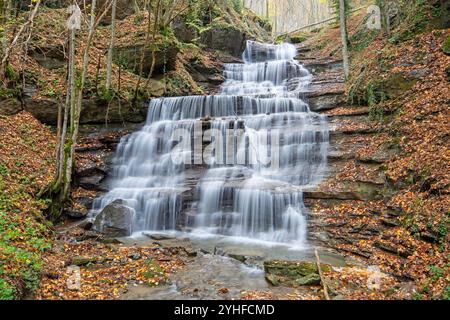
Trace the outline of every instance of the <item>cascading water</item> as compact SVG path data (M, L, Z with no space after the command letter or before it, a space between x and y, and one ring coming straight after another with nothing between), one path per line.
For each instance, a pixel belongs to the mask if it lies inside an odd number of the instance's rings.
M226 64L224 74L226 79L219 96L196 96L154 99L150 104L147 120L143 129L122 140L114 160L114 178L111 184L111 191L94 202L94 215L114 200L121 199L136 212L133 231L191 230L193 234L210 234L241 237L276 242L302 244L306 238L305 208L303 202L302 188L319 181L326 167L328 143L328 126L325 117L310 111L307 103L300 98L307 89L311 76L295 58L297 49L291 44L273 45L248 41L246 50L243 55L245 64ZM193 139L200 135L203 141L193 154L189 145L189 150L175 147L173 138L178 129ZM215 148L205 147L205 141L227 141ZM194 158L199 159L199 151L206 161L191 163ZM173 160L175 156L187 160L182 163Z

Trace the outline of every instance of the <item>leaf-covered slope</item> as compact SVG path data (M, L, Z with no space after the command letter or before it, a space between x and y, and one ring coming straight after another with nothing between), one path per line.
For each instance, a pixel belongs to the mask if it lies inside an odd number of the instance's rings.
M43 188L49 185L53 178L55 137L48 129L27 113L21 113L10 117L0 117L0 299L9 299L22 297L36 289L39 283L42 262L41 257L43 253L51 247L50 234L41 210L47 206L44 202L36 200L36 194Z

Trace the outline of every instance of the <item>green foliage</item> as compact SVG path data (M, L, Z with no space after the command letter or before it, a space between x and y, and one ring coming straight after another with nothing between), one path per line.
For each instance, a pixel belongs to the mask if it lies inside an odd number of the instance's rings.
M13 300L15 296L15 291L12 285L11 285L4 279L0 278L0 300ZM2 271L0 268L0 275L2 275Z
M448 36L445 41L442 47L443 51L448 55L450 55L450 36Z

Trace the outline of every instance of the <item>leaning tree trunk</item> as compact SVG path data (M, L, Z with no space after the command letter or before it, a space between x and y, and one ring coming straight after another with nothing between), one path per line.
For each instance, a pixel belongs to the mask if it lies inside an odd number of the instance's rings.
M349 63L348 42L348 37L346 25L345 3L345 1L343 0L339 0L339 5L340 27L341 33L342 47L342 51L344 68L345 78L348 79L349 75Z

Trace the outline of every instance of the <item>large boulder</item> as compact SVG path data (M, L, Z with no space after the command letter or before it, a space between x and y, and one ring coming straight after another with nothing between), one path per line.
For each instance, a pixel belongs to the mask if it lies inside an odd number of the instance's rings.
M203 32L201 36L201 42L211 49L224 51L234 56L239 57L241 56L245 49L246 42L247 36L243 31L231 25L214 25L208 30Z
M103 233L108 238L124 237L131 236L132 228L135 212L132 208L126 206L123 200L116 200L110 204L105 207L96 217L94 223L94 229L99 232Z

